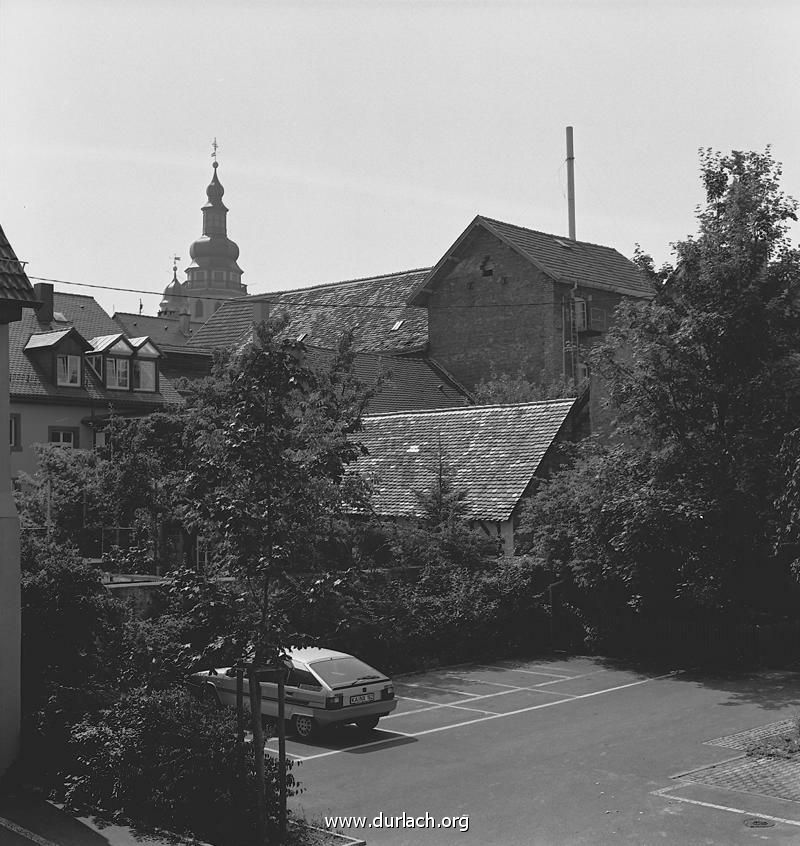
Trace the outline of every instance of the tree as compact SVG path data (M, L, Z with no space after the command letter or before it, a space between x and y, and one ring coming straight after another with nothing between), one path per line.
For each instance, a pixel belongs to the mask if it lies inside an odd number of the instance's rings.
M345 338L328 372L315 372L306 363L302 343L276 338L281 322L256 326L252 344L216 362L213 381L204 385L190 403L203 426L195 432L193 468L185 475L183 520L213 540L214 558L220 571L234 575L242 589L238 631L231 634L250 658L250 698L260 791L264 788L263 747L258 680L260 668L277 666L282 652L295 635L274 612L273 593L288 576L325 566L321 548L335 543L347 497L359 489L347 476L347 468L360 454L360 445L353 439L360 427L361 416L368 394L351 375L350 338Z
M707 203L698 213L699 235L675 244L676 266L656 272L649 258L640 253L639 262L658 285L653 302L623 303L605 342L594 351L592 363L607 382L620 436L616 445L583 450L572 469L555 477L536 499L527 520L531 547L576 581L585 600L594 589L610 590L618 609L747 608L767 583L775 594L775 580L769 577L777 517L774 502L782 486L778 450L800 414L800 257L787 238L789 222L796 219L796 203L779 189L781 170L769 151L723 155L706 150L699 156Z
M531 379L523 366L515 373L499 373L492 367L491 378L482 380L475 388L473 394L476 402L481 405L522 403L577 396L577 389L574 380L542 371L538 380Z
M112 417L105 430L107 444L100 452L104 459L102 467L102 483L111 522L114 526L130 526L142 529L148 540L157 573L165 565L182 564L177 553L170 556L167 546L167 533L170 528L178 530L180 526L181 487L185 469L191 463L194 433L200 424L191 408L177 408L162 412L157 412L141 418Z
M23 472L19 474L16 500L24 533L43 532L54 542L73 543L84 553L96 552L97 542L108 513L107 501L103 491L103 462L94 451L67 448L54 444L37 444L34 448L37 458L37 470L34 476Z

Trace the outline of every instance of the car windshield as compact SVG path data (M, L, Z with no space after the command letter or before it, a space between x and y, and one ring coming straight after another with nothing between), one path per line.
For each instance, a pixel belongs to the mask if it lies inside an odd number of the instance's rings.
M332 688L346 687L361 682L387 680L384 675L355 657L344 657L314 662L311 666L315 673L327 684Z

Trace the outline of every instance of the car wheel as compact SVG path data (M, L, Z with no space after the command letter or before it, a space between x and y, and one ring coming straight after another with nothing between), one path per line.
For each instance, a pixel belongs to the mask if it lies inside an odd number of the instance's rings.
M316 726L314 719L308 716L298 714L293 717L294 732L300 739L308 739L314 734Z
M364 731L368 731L376 728L379 722L379 716L373 716L365 718L356 720L356 725L360 730Z
M203 690L203 700L217 708L221 708L221 704L218 693L214 685L206 684Z

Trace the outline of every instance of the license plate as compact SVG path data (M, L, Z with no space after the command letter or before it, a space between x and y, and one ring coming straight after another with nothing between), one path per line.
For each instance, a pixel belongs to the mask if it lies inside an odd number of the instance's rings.
M374 693L368 693L366 694L356 695L350 697L350 704L360 704L374 701Z

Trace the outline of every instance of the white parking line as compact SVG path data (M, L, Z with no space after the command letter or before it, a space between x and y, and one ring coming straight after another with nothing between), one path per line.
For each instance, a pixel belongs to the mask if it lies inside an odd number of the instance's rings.
M443 703L437 703L430 700L423 699L406 696L397 696L397 699L404 699L410 701L417 702L421 702L432 705L437 706L441 705ZM472 701L468 699L462 701Z
M600 670L598 670L576 675L571 677L562 678L545 682L541 682L535 686L540 687L548 685L558 684L563 681L571 681L584 678L602 673L609 672L605 668Z
M494 693L470 696L472 698L446 703L433 703L428 700L417 699L405 696L398 696L398 700L404 700L427 703L429 707L420 708L404 711L396 711L383 718L384 720L422 712L450 707L457 707L466 703L472 704L478 700L491 699L518 692L527 691L557 696L567 699L577 698L579 694L570 694L559 691L540 690L536 687L518 687Z
M734 807L721 805L693 799L676 795L668 792L672 790L679 789L675 786L671 786L650 792L650 794L663 798L700 806L708 808L730 812L750 817L755 817L779 823L800 827L800 821L778 817L758 812L749 811Z
M436 691L452 693L464 696L474 696L477 694L472 694L466 691L455 690L450 688L445 688L431 685L415 683L410 683L404 682L399 685L395 685L395 687L406 687L419 688L423 690L434 690Z
M517 668L513 667L504 667L500 665L476 665L482 668L505 671L508 672L518 672L528 674L550 676L560 680L566 680L572 678L572 677L545 671L541 671Z
M643 685L649 682L673 676L680 671L672 671L659 676L642 679L629 683L568 698L560 699L518 709L504 713L491 713L487 715L457 723L411 733L405 733L392 730L392 735L400 735L397 739L408 738L414 739L432 734L489 721L513 716L597 696L603 694ZM387 738L364 744L360 744L302 757L302 761L307 761L393 742L394 738ZM493 694L498 697L504 693ZM469 703L476 701L470 698Z
M563 699L518 709L513 711L475 719L452 725L425 730L415 733L414 738L481 722L512 716L519 714L550 707L567 702L571 702L641 685L651 681L657 680L674 675L674 672L665 674L610 688L575 696L571 699Z

